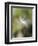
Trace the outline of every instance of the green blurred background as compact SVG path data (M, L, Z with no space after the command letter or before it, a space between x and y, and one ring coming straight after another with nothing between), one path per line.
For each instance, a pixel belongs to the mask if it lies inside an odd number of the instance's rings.
M14 38L19 37L32 37L32 8L13 8L12 6L11 13L11 38L13 38L16 37Z

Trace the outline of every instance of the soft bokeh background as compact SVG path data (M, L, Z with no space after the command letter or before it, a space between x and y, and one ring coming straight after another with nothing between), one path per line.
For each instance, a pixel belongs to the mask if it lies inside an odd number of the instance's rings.
M12 12L11 17L11 27L12 25L11 29L12 37L32 37L32 9L34 8L21 8L17 7L19 8L13 8L12 6L12 9L11 14Z

